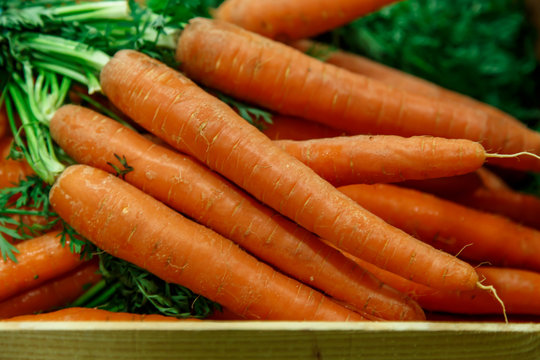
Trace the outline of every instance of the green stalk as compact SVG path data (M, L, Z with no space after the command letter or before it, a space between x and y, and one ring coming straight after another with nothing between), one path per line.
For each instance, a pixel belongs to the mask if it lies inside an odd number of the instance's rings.
M73 302L69 305L72 307L78 307L83 306L91 299L97 294L103 290L106 286L106 281L103 279L89 288L89 289Z
M93 2L57 7L51 12L55 17L65 22L70 22L77 21L81 22L88 21L96 21L110 19L125 20L129 20L129 8L126 1L103 1L99 2Z

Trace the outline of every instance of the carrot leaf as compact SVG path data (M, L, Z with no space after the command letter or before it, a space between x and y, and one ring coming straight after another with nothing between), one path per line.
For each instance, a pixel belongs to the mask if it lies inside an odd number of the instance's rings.
M107 310L149 314L159 314L181 318L192 317L203 318L208 316L216 310L221 309L220 305L201 296L182 286L165 282L154 275L139 267L105 253L100 253L100 271L106 283L88 290L88 294L84 295L75 303L79 306L96 307Z
M125 179L125 175L130 172L134 170L134 168L128 165L125 156L120 157L119 155L115 154L113 154L114 156L118 161L120 165L116 165L111 162L107 162L108 165L112 167L115 172L116 176L122 178L120 179Z

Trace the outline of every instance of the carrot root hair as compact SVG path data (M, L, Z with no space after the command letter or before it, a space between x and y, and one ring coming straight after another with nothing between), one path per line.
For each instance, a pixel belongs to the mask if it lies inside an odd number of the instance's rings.
M480 282L477 282L477 287L483 290L489 291L491 294L501 305L505 322L507 325L509 323L506 311L505 305L501 298L499 297L495 288L493 285L484 285Z

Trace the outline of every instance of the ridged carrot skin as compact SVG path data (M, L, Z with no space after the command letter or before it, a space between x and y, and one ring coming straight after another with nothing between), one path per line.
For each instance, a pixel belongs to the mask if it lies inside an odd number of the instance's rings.
M73 269L82 263L79 254L72 253L69 248L69 243L62 247L58 231L53 231L38 237L20 242L16 246L19 252L16 254L17 264L10 260L6 261L0 261L0 302L23 291L33 288L43 283L48 280L65 273Z
M427 194L386 184L376 184L374 185L351 185L342 187L338 189L369 210L383 218L389 223L426 242L437 248L442 249L452 254L460 254L461 258L476 262L488 262L493 265L526 269L540 271L540 232L530 228L522 226L504 217L479 211Z
M164 322L189 321L200 321L197 319L183 319L155 314L145 315L147 314L136 314L120 312L113 312L105 310L90 308L84 308L74 307L58 310L53 312L31 315L24 315L2 320L11 322L34 321L104 321L139 322L151 322L155 321Z
M69 272L22 293L14 296L0 303L0 319L1 319L47 311L51 309L63 307L75 300L85 292L88 286L96 283L102 278L98 271L99 267L96 261L92 261L87 264L82 265Z
M27 176L33 173L33 171L26 161L20 160L7 159L13 139L9 136L6 136L0 139L0 189L8 187L11 187Z
M271 38L282 40L291 40L314 36L343 25L357 18L375 11L387 5L398 1L396 0L335 0L331 1L321 0L297 0L293 1L283 0L227 0L219 6L214 13L214 17L229 22L234 23L249 30Z
M485 161L485 150L479 143L463 139L451 139L423 136L416 136L407 138L389 135L370 136L366 135L358 135L300 141L286 140L274 141L275 144L307 165L320 176L332 184L338 186L361 183L366 184L396 182L412 179L417 180L453 176L473 172L482 166Z
M180 36L175 57L181 64L181 69L191 78L212 88L218 89L237 98L254 103L282 114L296 116L325 124L352 134L381 134L407 136L426 135L449 138L461 138L481 142L487 152L511 154L524 151L540 154L540 134L528 129L523 125L489 116L470 107L457 105L393 88L381 82L320 61L290 47L221 21L198 18L191 20ZM540 161L529 156L507 159L493 159L498 164L525 170L540 170Z
M474 288L477 280L476 274L470 266L446 254L439 252L392 227L363 209L324 180L303 164L274 145L271 140L236 114L231 108L202 90L198 86L178 72L142 54L130 50L117 53L101 72L101 86L111 101L143 127L181 151L190 154L247 191L256 198L309 230L354 254L391 271L396 271L419 282L445 288Z
M121 154L134 170L126 174L125 180L169 206L237 243L260 259L298 280L352 305L359 311L391 320L413 320L424 319L424 313L414 302L389 288L334 249L322 243L317 237L260 203L232 184L191 157L156 145L141 135L108 118L88 109L72 105L65 105L57 111L50 122L51 135L67 154L77 162L113 172L109 163L120 165L113 154Z
M182 285L229 308L234 312L249 319L291 320L360 321L363 317L338 305L321 294L306 286L277 272L245 252L232 242L209 229L184 217L157 200L118 178L101 170L84 165L74 165L65 170L53 186L50 193L50 201L57 213L80 233L103 250L117 257L139 266L168 282Z
M502 314L502 306L489 291L482 289L477 289L469 291L455 291L451 292L438 290L413 282L378 268L361 260L356 259L360 266L364 266L385 282L416 299L425 310L464 314ZM477 269L483 285L492 285L496 290L505 307L506 314L517 314L540 315L540 303L538 299L540 295L540 273L531 271L509 268L489 267L478 267Z
M331 128L322 124L294 117L279 115L272 115L272 124L266 125L262 132L272 140L305 140L321 138L326 138L346 135L343 131Z
M324 61L331 64L382 82L395 88L425 96L471 107L486 113L490 116L500 117L512 122L519 123L519 120L504 112L490 105L463 94L449 90L426 80L374 61L362 56L344 51L331 48L324 44L304 39L289 43L289 45L303 52L326 54Z

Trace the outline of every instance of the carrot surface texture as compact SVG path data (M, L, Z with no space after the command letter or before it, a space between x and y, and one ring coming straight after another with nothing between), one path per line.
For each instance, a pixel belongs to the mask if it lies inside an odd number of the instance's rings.
M349 134L374 134L407 136L426 135L449 138L461 138L481 142L488 153L515 154L525 151L540 155L540 133L527 129L524 125L487 116L484 112L393 88L381 82L320 61L290 47L221 21L198 18L192 19L180 36L175 58L181 63L181 68L189 77L210 87L218 89L237 98L254 103L282 114L296 116L325 124L331 127L343 130ZM489 158L490 162L525 170L540 170L540 160L524 155L512 158Z
M198 319L183 319L155 314L137 314L121 312L113 312L105 310L90 308L71 307L47 313L31 315L16 316L2 321L58 321L109 321L148 322L157 321L161 322L174 321L198 321Z
M17 263L10 260L4 261L0 261L0 302L21 292L37 286L48 280L65 273L73 269L82 263L80 255L71 252L68 243L64 246L61 245L59 234L56 230L38 237L20 242L16 246L18 251L17 258Z
M336 298L349 304L360 312L392 320L416 320L424 318L423 312L414 302L386 286L334 249L324 244L312 234L261 204L244 192L193 158L154 144L141 135L108 118L88 109L68 104L56 112L50 123L51 135L70 157L79 162L114 173L111 163L121 167L114 155L120 153L132 170L123 176L126 181L180 212L237 243L259 258L291 276Z
M50 201L57 213L77 231L104 251L147 270L167 282L179 284L220 304L249 319L353 321L364 320L362 316L338 305L321 294L306 286L277 272L245 252L231 241L205 227L185 218L165 205L120 179L101 170L84 165L73 165L63 172L51 189Z
M320 176L335 186L363 183L397 182L412 179L424 179L445 177L465 174L476 170L482 166L485 160L485 151L479 143L463 139L451 139L423 136L416 136L408 138L390 135L358 135L301 141L283 140L273 142L281 148L301 161L312 169Z
M96 283L102 278L98 271L99 267L96 261L92 261L82 265L69 272L12 297L0 303L0 319L9 318L13 317L47 311L65 306L75 300L85 292L88 286Z
M480 289L465 291L446 291L434 289L408 280L374 266L359 259L355 259L359 264L393 287L407 294L419 302L425 310L464 314L503 314L503 309L500 302L490 292ZM503 304L507 314L517 314L540 315L540 303L538 299L540 295L540 274L533 271L486 266L476 268L483 284L493 286Z
M464 105L485 113L489 116L498 117L519 124L519 120L504 112L492 106L460 93L449 90L426 80L369 59L365 57L333 48L321 43L314 42L309 40L301 40L288 44L291 46L303 52L314 55L319 54L323 56L325 62L329 63L348 70L382 82L395 88L432 98L460 105Z
M219 19L236 24L251 31L261 34L267 37L283 40L291 40L314 36L346 24L357 18L375 11L387 5L398 1L396 0L336 0L332 1L320 0L297 0L293 1L283 0L227 0L219 6L213 15Z
M250 193L256 198L302 226L342 248L382 267L414 279L419 282L445 288L473 288L478 280L473 268L447 254L439 252L409 236L366 211L321 178L306 166L274 145L270 139L241 118L228 106L202 90L194 83L178 72L142 54L131 51L120 51L101 71L102 88L111 101L136 122L180 151L190 154Z
M366 185L358 184L341 187L338 189L363 206L395 226L438 248L453 254L459 254L462 258L477 262L488 262L493 265L528 269L540 271L540 232L513 222L504 217L468 208L440 198L413 190L385 184Z

